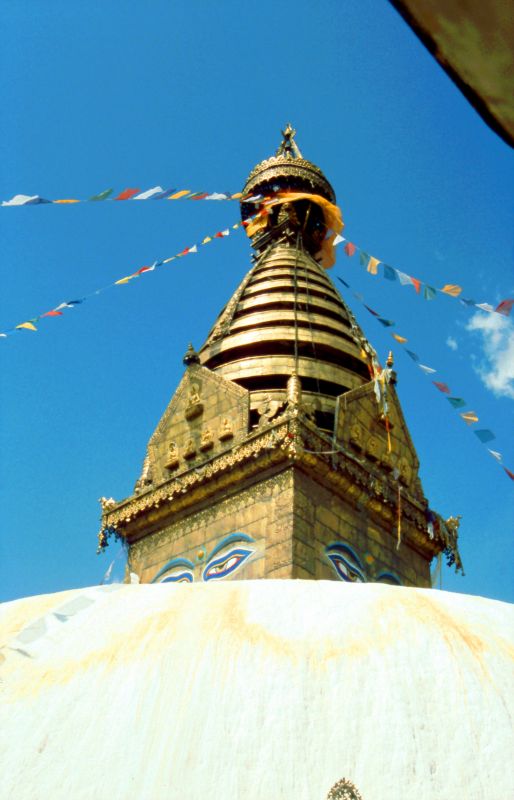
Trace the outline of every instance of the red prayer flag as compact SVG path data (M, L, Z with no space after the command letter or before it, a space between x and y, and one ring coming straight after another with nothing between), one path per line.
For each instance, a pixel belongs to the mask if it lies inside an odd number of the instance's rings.
M344 249L348 257L349 256L350 257L354 255L356 251L356 247L353 243L349 242L348 241L344 247Z
M514 306L514 299L508 299L503 301L496 307L495 311L505 316L509 316L513 306Z
M42 317L51 316L60 316L62 315L62 311L52 310L50 311L45 313L41 315Z
M509 470L505 467L503 467L506 473L512 481L513 479L514 481L514 473Z
M182 256L188 254L190 248L186 248L178 255Z
M200 200L205 198L208 196L208 192L204 192L206 193L200 193L197 195L192 196L188 199L195 200Z
M214 238L223 238L223 234L222 232L218 232L216 233Z
M118 195L119 196L114 199L117 200L126 200L132 198L132 197L140 192L139 188L130 189L132 188L127 188Z
M152 269L152 267L146 266L145 266L141 268L135 273L133 274L138 275L143 274L143 273Z
M410 275L412 283L414 286L417 293L420 293L421 281L411 276Z
M433 381L433 383L441 392L449 394L450 390L446 383L441 382Z

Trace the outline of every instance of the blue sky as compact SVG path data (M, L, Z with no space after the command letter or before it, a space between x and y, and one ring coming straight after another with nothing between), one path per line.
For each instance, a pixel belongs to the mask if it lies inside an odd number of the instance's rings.
M254 164L273 153L280 141L280 128L291 119L303 154L320 166L334 186L350 240L387 263L433 285L460 284L468 297L493 303L514 295L512 206L514 181L513 152L488 128L430 56L387 1L262 2L255 6L233 2L152 2L36 3L20 1L1 4L1 99L4 123L1 143L0 200L19 194L85 198L108 188L164 186L201 191L239 191ZM189 341L200 347L214 318L249 267L250 247L241 230L162 269L93 298L59 318L43 320L36 333L24 331L0 341L0 425L1 529L0 600L98 583L117 551L95 556L100 495L122 498L131 493L148 441L182 374L182 356ZM157 259L165 258L239 220L237 203L175 202L160 201L0 208L0 331L70 299L83 296ZM467 577L443 570L442 588L513 601L513 484L430 381L347 291L344 296L383 361L393 345L403 407L421 462L421 481L432 506L445 516L462 513L461 548ZM368 275L340 251L331 277L341 276L408 339L412 349L479 415L481 427L493 429L506 466L514 470L512 426L514 341L513 321L464 308L457 300L440 296L428 304L408 288Z

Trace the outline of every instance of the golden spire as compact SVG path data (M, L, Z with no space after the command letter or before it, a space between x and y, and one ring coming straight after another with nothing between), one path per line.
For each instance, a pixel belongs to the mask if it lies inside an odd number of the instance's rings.
M286 127L285 131L281 131L283 139L279 147L276 152L276 156L284 156L287 158L295 158L302 159L303 157L294 139L296 131L289 122Z

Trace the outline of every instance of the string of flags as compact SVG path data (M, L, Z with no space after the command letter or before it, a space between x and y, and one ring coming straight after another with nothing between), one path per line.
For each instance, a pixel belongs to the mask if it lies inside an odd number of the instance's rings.
M73 204L83 202L121 201L144 200L204 200L217 201L238 200L242 202L255 204L257 212L254 219L259 218L266 210L267 206L278 201L280 192L276 195L245 195L241 192L234 193L226 192L196 192L185 189L164 189L159 185L143 191L138 188L126 188L116 195L113 188L106 189L86 199L66 198L49 200L38 195L17 194L9 200L2 201L1 206L17 206L47 204ZM351 258L358 253L361 266L372 275L377 276L381 267L384 278L390 281L398 281L401 286L412 285L417 293L427 301L435 300L438 293L457 299L464 306L479 308L484 311L509 316L514 305L514 298L505 299L495 306L486 302L477 303L474 299L462 297L463 287L449 283L440 288L431 285L391 266L371 255L333 230L329 230L327 236L331 237L330 245L334 247L343 243L346 255Z
M489 313L497 313L508 317L514 305L514 298L504 299L496 307L488 303L478 303L472 299L462 297L463 288L455 284L446 284L441 288L434 287L425 282L395 268L372 256L339 234L333 242L334 246L344 243L344 250L349 259L358 253L360 265L372 276L378 276L380 266L384 278L390 281L398 281L401 286L412 285L416 293L428 301L434 300L438 293L457 299L465 306L478 308Z
M185 248L171 257L155 261L150 265L142 266L134 272L119 279L81 298L68 300L49 310L35 316L1 332L0 338L6 338L16 332L25 330L34 332L38 330L37 324L43 319L62 316L64 312L84 303L92 297L97 296L116 286L125 285L131 281L155 270L177 259L191 254L198 253L198 247L206 245L215 240L228 237L231 231L246 226L249 221L234 224L230 227L204 237L201 242Z
M418 354L404 346L410 342L407 337L391 332L392 338L401 345L408 356L425 375L430 376L437 374L436 369L422 363ZM353 291L349 283L339 276L336 276L339 280L377 321L385 327L390 328L395 326L395 322L384 317L365 303L365 299L362 294ZM449 386L444 381L432 380L432 384L440 393L444 394L453 409L457 410L465 408L468 404L464 399L453 395ZM473 432L482 444L487 445L497 438L491 429L480 428L473 428ZM480 421L476 411L459 411L459 416L470 428ZM488 452L502 468L510 479L514 481L514 473L504 466L501 453L487 447Z
M243 197L243 193L215 192L196 192L185 189L164 189L160 186L156 186L147 190L142 191L138 188L127 188L116 195L113 188L107 189L86 199L72 198L66 198L49 200L38 195L17 194L9 200L2 201L1 205L5 207L12 206L18 206L48 204L74 204L82 202L120 201L135 200L203 200L216 201L239 200ZM248 201L252 202L255 198L249 197Z

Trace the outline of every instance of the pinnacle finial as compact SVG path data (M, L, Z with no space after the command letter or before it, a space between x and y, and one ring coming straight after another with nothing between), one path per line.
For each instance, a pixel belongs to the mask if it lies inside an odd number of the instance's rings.
M386 363L386 365L388 368L392 368L394 364L393 352L389 350L389 354Z
M200 363L200 360L198 354L193 347L192 343L189 343L188 348L183 358L184 365L189 366Z
M277 151L276 155L283 155L287 158L302 158L302 155L294 139L297 131L292 127L291 123L287 123L285 130L281 131L283 139Z

